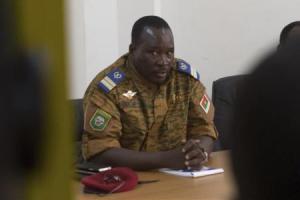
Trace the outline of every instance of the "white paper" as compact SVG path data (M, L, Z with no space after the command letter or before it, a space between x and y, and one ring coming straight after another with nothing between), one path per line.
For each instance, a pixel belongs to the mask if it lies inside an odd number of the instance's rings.
M188 177L198 177L210 175L214 174L223 173L224 171L224 169L222 168L215 168L204 166L200 169L202 170L189 170L185 169L181 170L175 170L167 168L163 168L158 170L161 172L162 172L174 175Z

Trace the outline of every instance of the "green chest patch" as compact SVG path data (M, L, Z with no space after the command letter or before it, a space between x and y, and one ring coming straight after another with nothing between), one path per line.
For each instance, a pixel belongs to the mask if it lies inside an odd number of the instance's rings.
M107 126L111 118L111 115L102 110L98 109L97 109L92 117L90 121L90 125L93 130L98 131L103 131Z

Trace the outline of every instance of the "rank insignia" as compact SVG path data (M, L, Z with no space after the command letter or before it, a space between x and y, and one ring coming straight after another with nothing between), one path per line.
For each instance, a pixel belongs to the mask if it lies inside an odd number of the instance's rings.
M99 87L107 93L109 92L118 84L125 78L125 74L121 71L118 69L116 69L110 72L99 82L98 87Z
M210 101L205 93L200 101L200 104L201 108L205 111L206 115L208 113L210 106Z
M137 92L132 92L130 89L128 92L121 94L131 100L133 97L133 95L134 97Z
M189 63L188 63L183 60L179 59L177 62L177 67L178 71L188 74L194 77L195 79L200 80L200 76L199 72L191 67Z
M98 131L103 131L107 126L111 118L111 115L102 110L99 109L98 108L92 117L90 121L90 125L93 130Z

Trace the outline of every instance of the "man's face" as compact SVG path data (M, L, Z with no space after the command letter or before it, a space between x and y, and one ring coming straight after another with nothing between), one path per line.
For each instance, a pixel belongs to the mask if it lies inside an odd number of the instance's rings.
M168 77L170 73L171 67L175 64L174 53L174 44L172 32L168 29L163 28L159 29L151 27L145 27L136 44L132 44L130 48L133 58L133 63L135 66L137 71L147 80L155 84L161 84L165 82Z

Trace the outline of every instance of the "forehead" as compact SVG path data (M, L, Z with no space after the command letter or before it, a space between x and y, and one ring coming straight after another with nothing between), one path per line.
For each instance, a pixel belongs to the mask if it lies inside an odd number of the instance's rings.
M173 46L173 35L170 29L166 28L160 28L148 27L144 27L144 28L139 38L138 43L150 46L157 46L164 45Z

